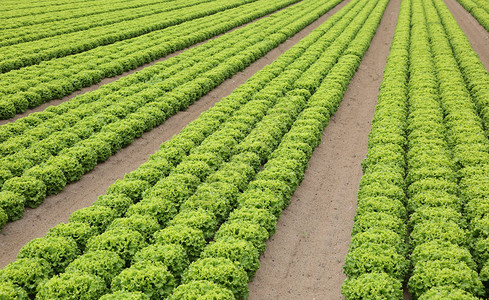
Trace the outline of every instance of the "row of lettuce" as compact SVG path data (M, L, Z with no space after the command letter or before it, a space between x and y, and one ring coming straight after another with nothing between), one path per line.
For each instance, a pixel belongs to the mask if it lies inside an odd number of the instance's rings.
M176 1L172 2L168 2L150 3L147 5L142 1L141 5L135 7L123 5L119 7L118 3L110 3L119 9L113 11L109 10L97 14L93 14L76 18L71 18L64 20L56 21L11 28L4 28L14 26L13 24L4 24L0 36L0 47L1 47L38 40L49 37L80 31L87 33L87 29L104 26L117 23L122 26L126 26L123 22L157 14L157 18L172 18L172 16L167 14L170 11L178 11L182 14L188 13L184 11L180 11L180 9L197 5L204 3L214 1L212 0L195 0L191 1L181 2ZM10 23L17 20L17 18L12 18ZM38 15L30 17L37 20ZM147 23L153 20L146 19ZM167 13L162 15L163 12Z
M161 13L122 22L80 31L52 36L19 44L5 45L0 48L0 74L13 70L36 64L56 58L64 57L83 52L102 46L144 35L196 19L211 15L255 1L256 0L227 1L217 0L210 2L204 1L195 5L183 5L180 9L172 10L165 10Z
M82 95L60 105L51 107L42 112L32 114L0 128L9 130L0 144L1 161L0 224L21 218L25 206L33 208L42 203L46 196L60 192L69 183L75 181L122 148L132 143L135 138L159 125L180 110L184 110L196 100L280 44L338 4L340 0L321 2L308 0L291 7L183 53L177 56L107 85L93 92Z
M109 187L106 194L98 198L94 205L74 212L67 223L53 227L45 237L33 240L22 248L16 260L0 271L0 294L13 298L56 299L83 296L88 299L242 299L248 296L247 283L259 267L258 257L265 249L265 242L274 233L277 219L302 180L313 150L320 142L323 130L338 106L379 24L388 1L353 0L300 42L192 122L176 136L161 145L160 149L144 164Z
M472 49L466 37L442 0L403 0L396 30L378 100L369 140L367 157L363 164L364 171L358 195L358 206L353 229L351 245L345 260L345 272L348 277L341 290L347 299L403 299L403 284L406 277L408 290L415 299L474 299L486 295L485 285L489 280L488 216L486 215L488 202L489 146L486 109L489 75Z
M105 11L105 9L114 9L113 4L122 5L122 1L129 7L135 7L157 2L156 0L129 0L131 1L113 0L106 1L100 0L82 0L75 3L73 1L63 0L37 1L25 2L21 2L10 0L5 0L0 10L2 14L0 18L6 20L14 18L20 18L24 17L29 18L31 22L25 22L28 24L33 24L37 21L29 17L36 14L40 22L64 19L82 16Z
M456 0L483 26L489 33L489 2L488 2L484 0Z
M103 46L78 54L50 60L42 63L6 73L0 75L0 118L9 118L30 108L36 107L43 103L68 95L75 91L99 82L104 78L116 76L177 51L208 39L292 4L299 0L247 1L252 3L241 5L243 1L221 1L210 10L220 9L224 11L205 17L195 19L173 26L137 37ZM162 22L174 22L171 20L161 19ZM71 44L62 42L61 46ZM238 7L223 10L232 6ZM106 38L103 35L96 38Z

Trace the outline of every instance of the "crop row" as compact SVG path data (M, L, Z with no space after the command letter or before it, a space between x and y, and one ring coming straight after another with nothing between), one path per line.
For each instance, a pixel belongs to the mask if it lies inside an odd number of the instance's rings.
M107 1L99 0L77 1L74 8L72 2L67 2L72 5L65 5L59 4L59 1L45 2L44 6L35 6L25 7L9 7L5 4L2 8L2 14L0 17L2 20L1 29L17 28L24 26L39 24L76 18L125 9L135 8L162 2L155 0L143 0L139 1L135 0L130 1L114 0Z
M449 131L450 141L453 145L454 157L458 167L460 196L464 205L465 217L468 222L468 232L469 246L477 266L481 280L486 286L489 281L489 232L486 225L489 221L487 206L489 195L487 175L489 171L489 143L487 139L488 123L487 107L481 106L489 100L489 75L482 65L476 53L469 47L470 43L444 4L438 0L433 0L435 6L430 8L430 16L436 16L437 25L445 29L444 36L436 42L445 43L444 49L452 49L452 58L448 59L444 55L440 59L448 60L454 71L451 75L450 84L447 76L443 77L445 88L458 87L458 93L446 93L445 113L450 115ZM461 122L463 116L465 121Z
M181 14L187 13L179 10L181 9L208 2L211 2L215 0L195 0L182 3L172 2L165 2L128 9L119 9L115 11L60 21L21 27L22 28L3 29L0 34L0 47L33 41L49 37L80 31L84 31L83 35L87 34L86 30L91 28L100 27L153 15L158 15L158 18L169 18L160 14L164 12L177 11ZM101 27L96 30L102 30Z
M62 34L28 42L6 46L0 48L0 74L13 70L36 64L56 58L64 57L83 52L102 46L156 32L166 28L211 15L244 5L250 3L257 1L255 0L249 0L241 1L235 0L229 1L218 0L211 2L205 1L199 4L190 6L184 6L179 9L167 11L161 13L127 21L65 34Z
M476 97L471 97L470 88L478 83L464 80L463 73L469 71L457 63L455 48L446 28L457 26L442 0L403 0L392 49L387 64L369 139L369 148L358 195L358 205L350 248L345 263L345 273L350 277L344 282L343 291L347 299L383 298L390 299L403 299L402 286L405 276L409 274L408 289L415 299L475 299L486 294L483 284L489 280L488 250L484 204L488 196L486 175L488 170L489 144L476 108ZM470 63L481 64L469 59L474 57L470 47L463 50ZM462 31L458 27L456 38L461 39Z
M487 135L489 135L489 73L482 63L478 55L473 49L467 37L458 25L456 21L451 15L447 7L439 3L439 1L434 1L439 12L442 23L450 42L451 47L458 64L475 105L479 115L482 120Z
M489 33L489 2L482 0L456 0L483 26Z
M115 43L72 56L65 57L44 62L39 65L32 66L0 75L0 93L6 94L0 98L0 118L7 118L24 111L29 107L35 107L45 102L70 94L74 91L101 81L104 78L114 76L165 56L169 54L210 38L291 4L298 0L277 0L272 3L261 0L206 17L201 18L135 38Z
M32 241L20 251L18 260L6 267L1 275L5 282L0 289L13 295L23 293L36 294L36 286L47 279L37 290L37 299L56 298L68 291L82 293L89 299L96 298L105 293L109 282L113 293L101 299L117 299L123 297L160 299L170 295L179 282L184 283L175 290L172 300L201 294L228 299L247 297L246 283L258 267L258 255L264 251L264 243L274 231L276 220L302 178L313 150L320 142L322 131L337 107L375 32L388 0L375 2L357 0L350 3L298 44L190 124L178 135L167 142L143 165L109 187L107 195L99 197L94 206L73 213L69 223L55 226L46 237ZM57 250L49 253L44 250L54 246ZM60 274L49 279L55 272Z
M44 114L31 114L23 124L34 124L31 128L1 143L3 168L2 173L3 182L0 203L9 220L16 220L22 216L24 206L35 207L41 203L47 195L60 192L67 183L78 180L83 174L94 168L97 163L105 160L120 149L130 144L136 137L158 125L179 110L185 109L193 102L300 30L337 4L339 0L322 3L309 0L210 42L185 52L178 56L127 77L106 87L106 91L84 94L74 107L68 103L55 107L62 114L46 113L52 117L45 121L29 122Z

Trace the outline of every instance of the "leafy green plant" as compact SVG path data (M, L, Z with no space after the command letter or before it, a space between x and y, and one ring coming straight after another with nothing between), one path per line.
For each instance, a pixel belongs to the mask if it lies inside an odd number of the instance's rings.
M25 300L29 299L27 292L18 286L13 283L9 281L5 281L5 282L0 283L0 298L7 299L21 300Z
M103 206L90 206L78 210L72 213L69 218L69 222L76 223L84 223L90 226L95 229L99 232L103 232L106 228L115 218L115 213L111 208Z
M447 287L435 287L420 296L418 300L426 300L430 299L437 300L473 300L480 299L467 292L460 289L456 289Z
M117 228L116 229L109 230L97 236L90 238L86 247L86 253L99 250L105 250L112 251L118 254L126 263L129 262L136 253L147 245L143 236L138 232L133 230Z
M53 275L53 271L47 261L41 258L21 258L6 266L0 274L0 278L5 282L11 282L21 287L30 295L34 295L37 287L40 283L48 279Z
M359 276L360 277L347 278L342 287L341 291L345 298L350 300L375 299L403 299L402 282L391 277L388 274L380 272L381 273L366 273Z
M154 186L150 189L145 192L143 196L145 199L151 197L155 197L169 200L173 203L179 205L185 201L189 196L193 194L197 186L200 181L197 177L189 174L173 174L160 181Z
M178 225L184 225L193 228L195 228L203 232L205 240L210 240L213 236L218 227L218 224L215 217L212 212L205 210L200 208L200 209L185 211L187 210L182 211L177 215L169 222L169 226Z
M264 209L270 211L274 216L279 217L281 213L284 206L284 202L282 198L271 191L267 190L253 189L250 188L240 195L237 201L238 203L238 208L253 208Z
M85 146L74 146L76 147L66 148L59 152L59 155L65 155L73 157L78 160L82 167L84 173L86 173L94 168L97 164L97 153L92 149Z
M155 233L154 236L155 243L164 245L165 244L177 244L183 246L190 260L194 260L199 257L200 253L206 244L203 232L197 229L183 225L173 225L175 226L170 226Z
M183 271L187 268L189 264L189 260L184 247L178 244L154 244L149 246L142 249L136 253L133 259L133 263L136 263L142 261L159 262L166 266L174 277L178 280L182 277Z
M121 290L130 292L135 291L140 291L145 293L151 299L162 299L168 297L173 289L175 288L175 280L171 273L168 270L166 266L159 262L151 261L141 261L132 265L131 267L124 270L112 280L111 287L112 292Z
M104 281L99 277L91 274L76 272L72 272L68 273L64 273L53 277L48 281L40 285L36 298L40 299L97 299L105 293L106 289Z
M146 300L151 299L147 295L141 292L137 291L130 292L126 291L119 291L112 293L103 295L100 299L101 300Z
M200 259L191 264L183 276L182 281L183 285L194 281L205 280L212 282L232 291L236 299L246 298L248 294L247 277L246 272L228 259L222 258L203 258L205 259Z
M222 225L215 235L214 240L218 241L222 239L226 239L230 237L242 239L251 243L258 251L261 255L265 249L265 243L268 238L268 232L264 228L257 224L247 221L237 219L226 223Z
M459 226L459 224L453 221L438 220L434 220L421 222L416 225L410 235L411 240L414 245L418 245L434 240L447 241L459 245L465 245L467 242L467 238L465 230Z
M46 236L56 236L72 238L77 244L78 248L82 251L84 250L88 239L98 233L98 228L95 228L85 223L73 222L68 223L61 223L50 229Z
M153 217L149 215L142 215L136 214L128 217L120 218L115 219L107 228L107 230L115 229L117 228L134 230L138 232L145 237L146 241L150 241L153 235L156 231L160 230L160 225L157 220Z
M141 215L149 217L156 219L161 226L165 226L178 212L177 207L173 202L167 199L154 196L152 197L148 197L141 201L131 206L127 211L126 216L130 217L137 215Z
M46 191L47 195L59 193L66 185L67 181L61 169L56 167L52 165L41 165L33 167L25 172L25 176L33 177L39 180L43 181L46 186Z
M450 289L461 289L474 295L482 296L484 293L484 289L476 271L473 270L463 262L455 262L452 260L437 260L424 262L418 265L414 266L413 274L410 279L408 285L410 290L414 295L419 297L432 288L439 286L450 287Z
M119 255L114 252L104 250L95 251L89 252L80 256L70 263L66 269L65 273L70 273L77 272L86 273L98 276L104 280L108 287L111 281L112 281L113 277L120 273L125 265L125 261L121 259Z
M123 194L112 194L106 195L99 196L95 202L94 201L94 206L98 206L107 207L112 210L116 217L122 217L133 202L131 198Z
M424 262L441 260L446 261L452 261L455 263L462 262L471 268L475 270L476 266L471 254L468 249L460 247L455 244L446 241L438 240L433 241L429 242L418 245L413 251L410 258L413 265L423 264Z
M219 300L231 300L236 299L232 291L217 284L213 282L205 280L195 280L185 284L180 285L174 290L172 295L167 299L171 300L175 300L179 299L184 300L198 300L208 298Z
M372 228L382 228L391 230L399 235L404 236L406 232L406 225L403 220L382 212L370 212L355 217L355 222L353 226L352 232L352 236L359 233L364 232Z
M390 199L382 196L376 197L369 197L365 198L358 202L356 213L358 217L367 213L378 212L385 213L396 217L403 220L407 220L407 215L406 210L402 202L398 200L394 199Z
M0 208L4 211L7 216L9 221L19 220L22 216L24 211L24 204L25 200L23 196L20 194L8 191L0 191Z
M8 220L8 216L6 212L2 209L4 208L0 208L0 228L1 228L6 224Z
M39 180L34 177L24 176L20 177L15 177L5 181L1 191L8 191L16 193L22 195L25 199L25 205L32 208L36 207L42 202L46 195L47 190L45 185L43 181Z
M274 234L276 229L275 227L277 222L277 218L273 215L269 211L265 209L247 207L243 207L235 210L229 215L228 221L239 220L244 221L248 221L252 223L257 224L264 228L268 231L270 238Z
M365 273L369 273L380 272L385 273L394 278L401 280L406 273L409 265L405 257L398 253L395 248L389 245L381 244L374 244L364 244L349 251L345 259L345 264L344 269L346 274L350 277L357 277Z
M373 227L365 231L358 233L352 237L350 244L350 251L351 251L359 247L366 246L370 244L386 246L396 249L396 252L404 256L407 254L407 246L404 239L398 234L391 230L379 227Z
M231 237L227 238L223 238L214 242L211 242L204 250L201 255L201 258L226 258L236 263L247 272L249 280L251 280L258 269L260 265L259 260L259 254L256 248L249 242L242 239L238 239Z
M133 200L133 202L137 202L141 200L143 192L147 190L150 186L148 182L140 180L116 180L116 182L111 185L107 190L107 195L114 194L122 194L127 196Z
M63 271L69 263L70 263L78 256L80 252L75 241L71 238L67 237L50 236L41 238L34 239L21 248L17 256L18 259L25 258L40 258L44 259L48 262L55 273L59 273Z
M83 173L82 167L78 161L73 157L65 155L58 156L52 157L45 163L53 167L61 170L66 179L67 183L73 182L78 180L82 177Z

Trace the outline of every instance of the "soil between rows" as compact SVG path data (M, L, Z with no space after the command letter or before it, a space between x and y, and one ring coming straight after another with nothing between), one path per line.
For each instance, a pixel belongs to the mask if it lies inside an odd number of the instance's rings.
M62 222L66 222L73 211L89 206L96 200L98 196L104 194L108 186L136 168L148 159L149 155L155 152L163 142L169 139L202 113L226 96L258 71L275 60L279 56L298 42L350 1L346 0L279 46L241 72L224 82L218 87L190 106L187 110L176 114L161 125L146 133L140 138L135 140L132 144L116 153L105 162L96 166L92 171L84 175L81 180L70 184L59 194L47 197L43 203L35 209L26 208L23 216L20 220L6 224L0 233L0 269L15 259L17 254L21 247L31 240L45 235L49 229Z

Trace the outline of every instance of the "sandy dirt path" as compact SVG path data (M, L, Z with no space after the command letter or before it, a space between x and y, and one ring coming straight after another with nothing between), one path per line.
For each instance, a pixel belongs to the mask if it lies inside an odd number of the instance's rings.
M226 81L218 87L192 105L185 112L180 112L150 132L146 133L127 147L123 149L90 172L84 175L80 181L67 185L65 189L57 195L49 196L37 209L26 209L21 220L6 224L0 233L0 269L14 260L20 248L32 239L43 236L50 228L61 222L66 222L70 214L77 209L89 206L96 200L97 196L104 194L108 186L146 161L148 157L158 149L159 145L179 132L187 124L221 99L229 94L237 87L248 79L256 72L272 62L279 56L311 32L350 1L346 0L279 46L241 72Z
M250 285L250 300L275 299L323 299L327 300L344 299L339 292L345 277L342 267L350 242L350 238L356 207L356 197L362 172L360 164L367 152L367 139L377 100L377 96L394 31L400 6L400 0L390 0L378 30L357 72L354 77L338 110L323 133L322 143L315 149L302 183L296 191L289 206L283 213L277 225L277 232L267 243L267 249L260 259L261 266Z
M468 12L455 0L445 0L445 3L468 38L471 44L473 49L477 52L483 64L488 71L489 69L489 32L485 30L472 15Z

